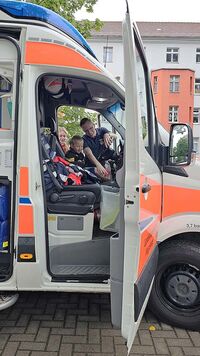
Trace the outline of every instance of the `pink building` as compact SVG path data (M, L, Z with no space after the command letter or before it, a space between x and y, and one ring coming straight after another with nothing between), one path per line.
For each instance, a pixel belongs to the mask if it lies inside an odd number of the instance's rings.
M162 69L153 70L151 73L151 79L153 91L157 117L160 123L169 131L171 123L181 122L190 124L191 128L193 125L194 93L194 79L195 81L194 71L190 69L174 69L160 68Z

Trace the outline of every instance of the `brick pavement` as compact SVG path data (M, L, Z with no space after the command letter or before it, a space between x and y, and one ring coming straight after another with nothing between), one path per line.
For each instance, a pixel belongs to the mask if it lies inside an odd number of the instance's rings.
M109 295L54 293L38 293L22 292L18 301L11 309L0 312L0 356L7 356L107 356L122 356L127 354L124 340L120 335L120 331L112 328L110 318L110 304ZM176 356L193 356L200 355L200 333L174 328L158 322L150 312L146 311L130 354L136 356L158 355L163 356L167 355ZM148 330L153 324L155 331Z

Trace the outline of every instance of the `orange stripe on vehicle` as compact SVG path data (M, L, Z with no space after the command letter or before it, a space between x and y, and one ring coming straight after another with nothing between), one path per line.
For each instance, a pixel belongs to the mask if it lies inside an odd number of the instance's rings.
M140 235L140 251L138 272L138 276L140 275L146 264L157 242L157 238L159 223L161 219L161 203L162 185L157 181L141 174L140 179L140 222L153 216L154 216L153 221L148 225ZM143 183L150 184L151 188L149 192L145 194L141 192L142 187ZM147 197L147 199L144 198Z
M159 221L159 217L157 217L144 231L141 235L140 240L140 255L139 259L138 276L140 275L150 256L157 242L157 236Z
M33 214L33 206L29 205L19 205L19 214L18 229L18 233L21 234L34 234Z
M188 189L184 187L170 186L164 186L163 189L163 218L173 215L178 214L191 212L199 212L200 198L200 190Z
M28 174L28 167L20 167L20 182L19 195L23 197L25 196L29 196L29 186L28 177L29 179Z
M26 42L25 63L28 64L50 65L61 66L65 66L79 68L100 72L101 70L81 55L81 54L70 48L56 44L49 43L31 42Z

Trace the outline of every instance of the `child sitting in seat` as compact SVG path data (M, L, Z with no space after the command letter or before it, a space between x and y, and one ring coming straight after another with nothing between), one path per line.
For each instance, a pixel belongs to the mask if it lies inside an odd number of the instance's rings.
M85 156L83 153L83 146L84 142L82 137L78 135L76 135L72 137L70 141L70 148L68 152L66 153L65 157L68 162L72 164L78 165L79 167L83 168L95 177L96 176L100 178L105 181L106 180L110 180L110 176L109 172L107 172L107 176L103 175L100 175L96 168L97 167L85 167L85 161L86 163Z
M78 135L75 135L71 138L70 143L70 149L67 151L65 156L67 161L71 163L79 166L82 168L86 167L85 166L85 157L83 153L83 139L82 137Z

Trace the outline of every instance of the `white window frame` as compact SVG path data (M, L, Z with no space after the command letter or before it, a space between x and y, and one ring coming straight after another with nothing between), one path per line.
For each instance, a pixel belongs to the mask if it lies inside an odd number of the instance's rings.
M104 64L108 63L112 63L113 61L113 46L104 46L103 49L103 62Z
M168 122L173 123L177 123L178 121L178 115L179 107L177 106L169 106Z
M154 93L157 93L158 91L158 76L154 76L153 79L153 89Z
M180 76L178 75L170 75L170 92L175 93L175 92L179 92L180 78Z
M198 155L199 151L199 141L197 138L196 141L194 137L193 144L193 149Z
M196 94L200 94L200 78L195 78L195 91L194 89L195 93Z
M194 107L193 112L193 124L199 124L200 122L200 107Z
M196 63L200 63L200 48L196 48Z
M167 47L166 54L166 62L169 63L178 63L179 59L179 48L177 47Z

